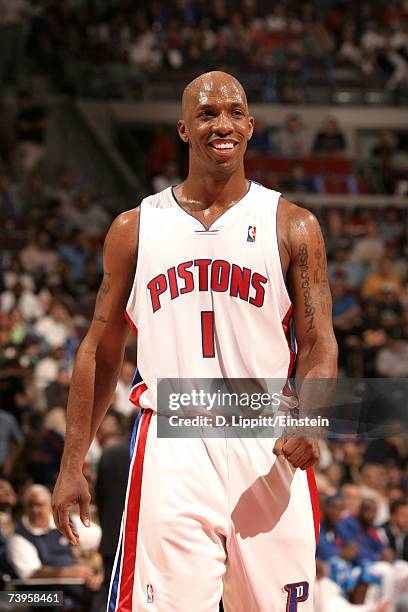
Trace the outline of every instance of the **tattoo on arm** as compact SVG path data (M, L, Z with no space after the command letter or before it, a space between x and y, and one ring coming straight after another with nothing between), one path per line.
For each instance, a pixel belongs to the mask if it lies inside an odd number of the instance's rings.
M303 291L304 311L305 316L308 322L306 332L308 332L315 328L314 320L315 308L313 304L310 284L309 263L309 257L308 248L306 243L302 243L299 248L299 254L301 282L301 286Z
M107 319L102 316L98 313L98 309L102 306L106 296L107 296L110 291L111 287L109 280L112 274L109 272L105 272L103 280L97 295L95 309L94 320L99 322L106 323Z
M316 262L316 268L313 274L313 281L315 285L318 285L318 297L322 314L326 316L330 314L329 288L327 278L327 267L323 251L321 247L323 244L323 239L320 231L316 232L317 241L319 245L315 252Z

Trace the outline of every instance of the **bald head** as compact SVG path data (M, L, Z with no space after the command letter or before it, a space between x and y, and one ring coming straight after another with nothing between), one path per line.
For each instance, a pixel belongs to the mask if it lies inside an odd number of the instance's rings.
M236 99L237 102L243 102L248 109L247 100L245 90L239 81L231 75L222 71L211 71L198 76L185 87L182 98L182 110L183 118L186 119L191 108L198 103L204 104L210 101L211 96L215 96L222 98Z

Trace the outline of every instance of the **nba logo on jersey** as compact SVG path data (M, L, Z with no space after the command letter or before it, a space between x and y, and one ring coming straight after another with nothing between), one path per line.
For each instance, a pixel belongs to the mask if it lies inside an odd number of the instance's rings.
M254 226L248 226L248 230L247 239L248 242L255 242L256 236L256 227Z
M154 602L154 595L153 586L150 584L149 583L146 587L146 596L147 594L146 600L148 604L150 604Z
M288 596L286 608L286 612L298 612L298 604L304 602L308 599L309 591L309 584L306 580L301 582L286 584L283 589L288 593Z

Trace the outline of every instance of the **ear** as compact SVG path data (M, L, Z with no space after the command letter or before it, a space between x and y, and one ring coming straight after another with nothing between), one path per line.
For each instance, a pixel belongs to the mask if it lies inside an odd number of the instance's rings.
M254 117L250 116L248 119L248 125L249 129L248 134L248 140L250 140L253 134L254 128Z
M183 142L187 143L189 142L189 138L186 124L184 120L179 120L177 124L177 126L178 132L180 137Z

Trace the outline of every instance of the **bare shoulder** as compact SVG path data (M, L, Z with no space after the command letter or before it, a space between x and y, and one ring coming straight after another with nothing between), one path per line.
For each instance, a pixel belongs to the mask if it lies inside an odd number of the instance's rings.
M279 224L279 232L285 241L289 251L294 247L304 242L314 242L323 243L323 238L319 222L314 214L309 210L293 203L282 197L280 201L278 222Z
M134 261L136 257L138 237L138 232L140 213L140 207L137 207L120 214L115 218L110 227L105 240L104 251L104 255L108 257L114 255L123 258L129 258Z

